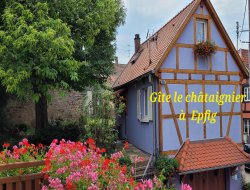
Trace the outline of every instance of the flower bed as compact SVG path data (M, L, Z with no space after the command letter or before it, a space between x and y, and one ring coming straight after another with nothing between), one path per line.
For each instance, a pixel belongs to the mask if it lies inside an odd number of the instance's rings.
M40 174L42 172L44 176L45 185L42 186L42 190L73 190L82 189L86 190L109 189L131 189L135 190L160 189L166 189L158 178L143 180L139 183L135 181L132 175L134 168L119 164L121 161L120 159L124 156L123 152L114 153L110 157L104 155L106 150L97 147L93 139L88 139L85 143L60 140L62 141L55 140L51 143L50 148L45 156L45 147L41 144L37 146L29 143L27 139L25 139L17 145L12 148L14 150L9 150L10 146L7 142L4 145L4 149L0 154L0 165L7 170L2 171L0 166L0 180L2 179L4 185L4 179L9 176L22 176L20 177L11 177L14 181L11 182L20 184L20 180L24 180L26 176L39 174L34 180L40 182ZM44 168L40 163L37 165L38 160L44 160ZM183 186L182 190L192 190L187 186ZM22 165L26 167L11 167L13 165ZM41 183L36 183L38 188ZM129 144L124 144L126 148Z
M10 148L10 144L5 142L3 146L4 150L0 153L0 164L3 165L8 165L14 163L21 163L36 161L42 161L44 157L46 152L46 148L41 144L38 145L30 144L28 140L27 139L23 139L19 144L18 146L13 146L11 151L9 148ZM32 167L22 168L18 168L7 170L1 170L0 173L0 177L6 177L15 176L34 173L41 172L43 167L44 166L34 166Z
M90 138L86 143L66 141L63 140L59 142L56 140L53 141L47 154L45 160L45 167L43 171L47 173L46 177L49 182L49 186L43 186L43 190L50 189L55 189L59 190L68 189L86 189L90 190L101 189L146 189L161 188L161 182L156 178L153 180L145 180L140 183L136 183L128 170L126 165L121 166L119 163L119 158L123 155L120 153L112 154L111 158L104 157L102 154L105 152L105 149L100 149L96 147L95 142Z

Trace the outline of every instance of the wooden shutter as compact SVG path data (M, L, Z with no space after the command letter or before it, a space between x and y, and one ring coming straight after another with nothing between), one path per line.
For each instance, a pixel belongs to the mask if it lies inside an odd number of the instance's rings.
M147 98L148 100L148 119L151 120L152 120L153 116L151 115L153 115L152 111L153 107L152 102L150 100L150 98L149 98L152 92L152 86L150 86L147 88L148 94L147 92L148 96Z
M140 121L141 119L141 92L139 88L137 91L137 117Z

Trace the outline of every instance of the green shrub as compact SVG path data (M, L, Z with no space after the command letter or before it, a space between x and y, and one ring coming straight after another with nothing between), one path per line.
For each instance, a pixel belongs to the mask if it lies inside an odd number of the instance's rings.
M243 190L250 190L250 183L246 183L245 185L244 183Z
M164 176L168 176L172 174L176 173L177 170L179 165L177 160L173 158L170 158L166 155L161 155L158 157L157 158L155 162L155 165L158 172L158 173L161 172Z
M132 162L129 156L127 155L124 156L119 159L119 164L122 165L126 165L129 169L132 165Z
M79 140L80 130L79 123L74 121L55 121L52 123L50 123L48 127L38 132L37 135L29 137L31 142L35 144L40 143L44 144L45 145L50 145L50 144L53 140L54 139L62 139L74 141L78 141Z
M115 144L118 138L118 131L116 127L116 117L122 112L125 104L121 103L121 99L117 99L113 91L106 87L102 87L99 85L94 85L91 91L92 97L90 98L87 96L85 97L84 102L81 131L81 140L84 141L89 138L93 138L95 140L98 147L101 147L106 149L108 153L112 153L115 148Z

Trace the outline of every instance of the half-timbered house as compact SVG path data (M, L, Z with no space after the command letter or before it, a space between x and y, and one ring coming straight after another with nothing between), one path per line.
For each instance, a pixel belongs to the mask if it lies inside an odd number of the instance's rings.
M195 190L204 190L208 189L218 190L227 189L236 190L241 189L242 183L238 166L250 161L248 155L242 151L243 135L242 106L241 102L226 102L220 106L215 102L192 102L184 101L176 102L172 99L167 102L158 102L152 103L149 98L152 92L175 95L175 93L181 94L185 97L192 94L222 95L227 94L241 94L241 82L244 78L248 78L248 72L223 26L214 8L209 0L194 0L166 24L141 44L138 33L135 37L135 52L126 67L113 86L116 91L124 95L126 102L126 112L119 119L121 127L120 134L138 148L153 155L166 154L173 156L179 161L179 175L176 182L177 188L181 181L189 183ZM194 46L199 42L208 40L216 43L217 49L216 53L205 57L201 57L194 53ZM193 117L193 111L205 114L209 111L216 113L215 122L197 122ZM179 116L185 112L185 119L180 121Z

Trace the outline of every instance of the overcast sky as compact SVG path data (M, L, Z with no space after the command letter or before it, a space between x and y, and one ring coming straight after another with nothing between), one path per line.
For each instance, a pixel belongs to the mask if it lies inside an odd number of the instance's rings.
M119 63L126 64L132 55L134 51L134 34L139 33L141 37L141 42L145 41L148 30L151 33L156 31L166 23L189 3L192 1L190 0L124 0L124 3L127 10L126 23L118 29L117 44L117 55L119 59ZM236 21L239 21L241 27L242 25L246 0L211 0L211 1L225 28L231 39L236 47ZM247 41L248 36L247 33L242 33L241 38L242 41ZM246 16L245 20L244 29L247 29L248 25L248 12L246 12ZM241 43L239 41L239 48L246 48L249 46L247 44Z

